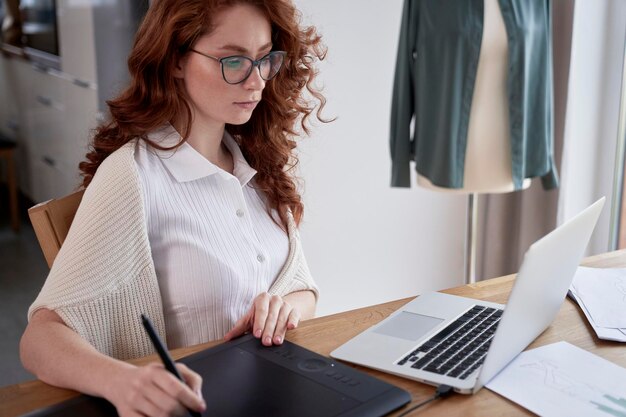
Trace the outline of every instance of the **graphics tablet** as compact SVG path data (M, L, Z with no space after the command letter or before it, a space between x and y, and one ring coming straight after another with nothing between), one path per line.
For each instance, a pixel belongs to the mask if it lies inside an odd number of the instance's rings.
M202 416L230 417L241 416L302 417L347 416L372 417L382 416L402 406L411 400L409 393L355 369L286 341L281 346L265 347L250 334L237 339L202 351L180 360L203 377L203 394L208 407ZM105 400L84 395L28 414L27 417L87 416L104 417L117 415L113 406Z

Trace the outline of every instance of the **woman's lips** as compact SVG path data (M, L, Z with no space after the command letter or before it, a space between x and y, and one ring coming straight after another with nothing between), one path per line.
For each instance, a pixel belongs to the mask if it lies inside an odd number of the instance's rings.
M245 102L235 102L234 104L241 108L248 110L251 110L255 108L258 103L258 101L247 101Z

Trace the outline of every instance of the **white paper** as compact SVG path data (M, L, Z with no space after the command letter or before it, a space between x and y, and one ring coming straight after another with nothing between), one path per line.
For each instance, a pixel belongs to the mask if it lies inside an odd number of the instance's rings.
M626 369L566 342L559 342L522 353L486 385L487 388L541 416L577 416L626 417Z
M571 288L568 293L577 303L580 307L589 322L600 339L616 341L621 342L626 342L626 329L605 328L597 326L594 322L585 305L583 301L576 292L575 289Z
M626 328L626 268L595 268L579 267L573 279L572 286L575 290L576 294L584 303L595 324L600 327L620 329L618 328Z

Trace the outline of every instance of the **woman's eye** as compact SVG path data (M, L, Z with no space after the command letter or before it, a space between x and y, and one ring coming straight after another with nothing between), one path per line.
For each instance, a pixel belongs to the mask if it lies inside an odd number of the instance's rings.
M242 59L234 58L236 59L231 59L224 61L224 64L227 68L232 69L238 69L242 67L243 65L243 61Z

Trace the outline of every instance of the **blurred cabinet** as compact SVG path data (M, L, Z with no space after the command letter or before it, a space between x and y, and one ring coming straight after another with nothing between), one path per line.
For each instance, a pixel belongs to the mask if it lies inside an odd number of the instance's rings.
M19 124L19 109L18 96L15 84L9 82L9 74L11 70L9 61L0 54L0 134L11 139L16 139L17 135L17 131Z
M29 94L25 93L29 91L34 79L35 74L28 62L22 59L3 56L0 56L0 65L4 70L4 82L7 87L6 94L6 98L2 100L7 103L11 103L7 110L0 115L0 120L2 120L2 126L13 124L10 137L18 142L17 155L18 178L20 189L28 196L32 198L32 188L31 181L33 174L31 167L31 161L32 147L31 142L25 132L26 126L31 123L32 111L27 111L29 104Z
M111 0L104 1L82 0L56 0L56 9L60 62L60 70L27 60L14 54L0 55L0 132L18 141L19 182L21 190L36 203L71 193L81 184L78 164L85 159L92 133L102 112L106 110L105 100L118 93L128 80L126 61L137 28L148 7L145 1Z
M46 68L17 57L8 58L2 57L2 66L7 70L4 75L8 84L15 86L19 130L17 136L19 144L18 162L21 190L36 203L71 193L80 185L80 179L78 164L85 158L92 130L96 125L98 111L97 90L88 84L78 82L67 74Z
M56 0L59 45L61 60L61 70L65 73L69 74L78 79L87 82L95 83L97 79L96 72L95 40L93 14L94 1L89 0Z

